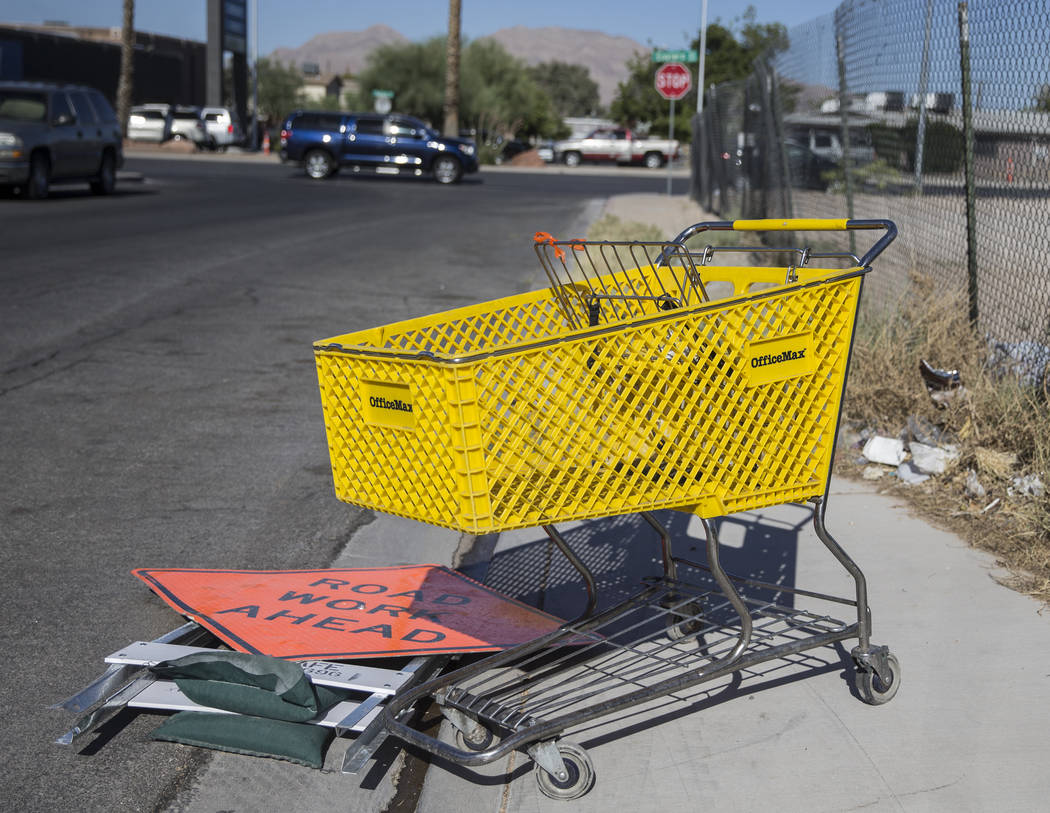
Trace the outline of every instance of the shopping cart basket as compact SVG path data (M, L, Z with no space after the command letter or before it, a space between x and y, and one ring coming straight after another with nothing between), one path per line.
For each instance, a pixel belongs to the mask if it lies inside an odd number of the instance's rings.
M899 664L886 648L872 646L864 575L824 528L824 513L838 421L863 276L897 233L889 220L788 220L699 223L667 243L561 241L537 233L536 250L552 286L548 289L329 339L314 345L336 490L345 501L475 534L540 525L582 577L588 595L584 613L552 634L448 673L395 698L347 756L346 771L360 767L385 732L464 765L481 765L518 749L535 759L540 790L555 798L575 798L589 790L595 775L582 748L558 739L570 727L766 661L854 638L858 693L871 704L889 701L899 686ZM730 577L720 566L715 516L779 504L811 502L816 534L854 579L855 597L843 598ZM595 578L554 526L559 522L638 512L660 537L664 575L648 581L628 600L598 614ZM848 252L762 246L690 248L689 240L708 231L758 232L873 230L884 232L862 259ZM700 517L707 538L706 564L673 557L670 536L651 512L662 507L688 511ZM408 725L408 710L423 697L433 697L459 734L456 748ZM755 587L767 595L797 595L856 607L853 623L747 595ZM779 267L715 266L719 253L786 253L791 262Z

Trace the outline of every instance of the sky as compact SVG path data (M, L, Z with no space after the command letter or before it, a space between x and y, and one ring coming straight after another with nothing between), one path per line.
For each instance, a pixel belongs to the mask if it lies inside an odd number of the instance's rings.
M666 0L643 4L635 0L486 0L462 0L461 24L464 37L477 38L514 25L537 27L553 25L631 37L644 45L669 48L686 47L700 28L701 0ZM361 30L375 24L386 24L414 41L446 33L448 18L447 0L397 0L391 3L344 0L249 0L249 9L258 2L260 55L267 55L279 46L299 47L314 35L328 31ZM46 20L60 20L72 25L110 27L121 26L123 0L1 0L0 22L40 23ZM206 35L205 0L135 0L135 27L140 30L204 41ZM783 22L788 28L834 10L841 0L751 0L760 23ZM708 0L708 21L733 22L747 6L747 0Z

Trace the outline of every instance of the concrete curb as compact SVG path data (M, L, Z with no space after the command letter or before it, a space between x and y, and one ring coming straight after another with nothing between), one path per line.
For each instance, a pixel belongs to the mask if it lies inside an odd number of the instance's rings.
M558 164L520 167L505 165L483 165L479 171L483 174L540 174L590 176L645 177L656 179L667 178L667 169L654 170L638 167L607 165L583 166L571 168ZM257 152L230 150L223 152L183 152L167 151L162 147L150 145L125 146L125 158L156 160L274 164L282 163L277 153L264 154ZM689 177L688 166L675 166L671 175L676 178Z

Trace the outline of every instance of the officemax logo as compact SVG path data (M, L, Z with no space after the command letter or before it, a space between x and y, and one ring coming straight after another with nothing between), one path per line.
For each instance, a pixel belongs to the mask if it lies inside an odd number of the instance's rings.
M409 385L395 382L361 381L361 396L362 412L366 423L387 428L415 430L416 426L415 402L417 397Z
M391 400L380 396L371 396L369 399L369 405L374 408L404 412L413 412L412 405L399 399L395 399Z
M754 342L745 349L745 378L749 386L762 385L810 374L815 370L816 364L813 334L808 332Z
M752 358L750 362L752 368L755 368L797 360L806 358L806 348L798 350L790 350L774 355L768 354Z

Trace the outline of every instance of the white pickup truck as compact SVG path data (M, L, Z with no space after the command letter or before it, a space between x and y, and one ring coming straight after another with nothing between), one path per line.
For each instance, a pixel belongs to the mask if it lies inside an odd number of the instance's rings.
M625 164L642 164L650 168L657 168L678 157L679 144L677 140L638 138L628 129L609 129L603 128L594 131L584 138L555 142L553 158L555 162L563 162L568 166L577 166L584 161L597 162L612 161Z

